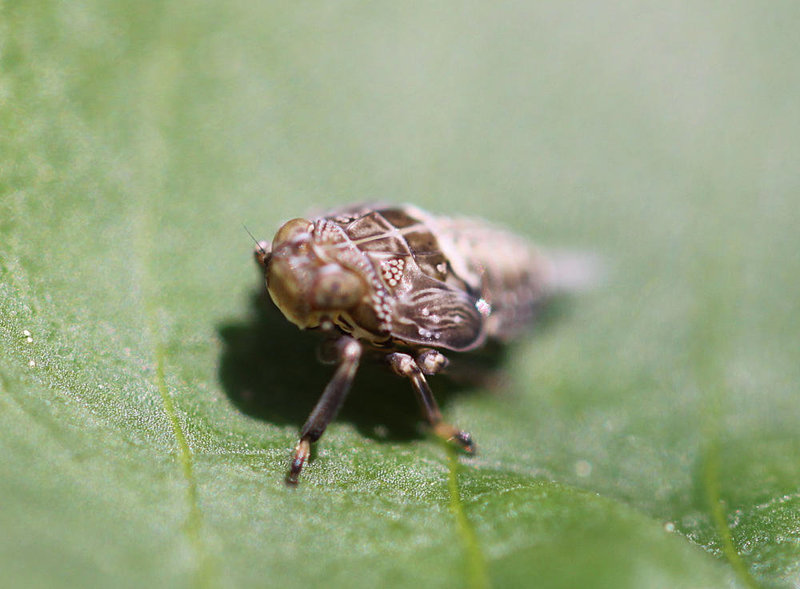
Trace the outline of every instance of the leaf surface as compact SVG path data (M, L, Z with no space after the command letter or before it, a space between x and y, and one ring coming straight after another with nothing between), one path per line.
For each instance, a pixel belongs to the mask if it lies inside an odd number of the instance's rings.
M306 586L791 587L800 583L798 349L800 329L800 213L797 9L792 4L715 6L570 3L445 6L438 4L276 6L248 4L89 2L0 4L0 530L0 566L10 586ZM331 371L315 363L314 341L268 311L243 225L267 240L281 222L314 209L361 200L410 201L437 213L484 216L552 248L571 247L600 254L608 264L605 281L590 292L554 302L528 337L507 350L491 379L431 380L448 419L471 431L481 450L476 458L456 457L421 431L410 389L387 373L366 365L339 419L329 428L297 490L283 485L290 448Z

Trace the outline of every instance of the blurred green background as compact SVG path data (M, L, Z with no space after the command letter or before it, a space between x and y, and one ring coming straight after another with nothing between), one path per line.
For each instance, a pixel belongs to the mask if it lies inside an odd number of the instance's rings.
M800 441L798 387L800 380L800 9L796 2L324 2L318 3L33 1L0 3L0 568L5 586L233 587L278 586L797 587L800 583ZM372 199L415 203L436 213L482 216L507 225L540 244L596 251L609 263L604 285L557 307L531 336L509 350L499 382L455 385L432 379L447 418L470 430L481 448L475 459L457 458L421 431L409 387L367 368L296 491L283 485L289 451L330 370L315 363L312 341L263 310L246 227L267 239L282 221L314 208Z

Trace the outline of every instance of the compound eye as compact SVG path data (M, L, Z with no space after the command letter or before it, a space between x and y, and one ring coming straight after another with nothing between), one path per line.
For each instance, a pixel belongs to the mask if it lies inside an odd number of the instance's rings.
M257 262L265 271L268 266L271 255L271 246L268 242L264 241L259 241L254 251L254 256Z
M273 239L272 249L276 250L283 244L291 241L300 235L305 233L309 233L312 226L311 222L305 219L297 218L289 221L280 228Z
M313 307L319 310L344 310L352 308L363 298L365 291L365 284L359 277L336 264L328 264L320 269L312 290Z

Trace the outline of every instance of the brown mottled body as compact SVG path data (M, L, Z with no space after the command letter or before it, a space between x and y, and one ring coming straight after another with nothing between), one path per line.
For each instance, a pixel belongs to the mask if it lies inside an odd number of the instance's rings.
M451 258L461 260L465 274L470 276L470 282L480 290L481 296L491 307L491 312L486 321L486 330L488 337L507 342L524 330L532 319L536 308L547 295L551 269L549 261L525 239L481 220L465 218L454 218L438 217L433 222L444 250L452 250Z
M319 438L340 407L354 377L365 345L382 353L395 374L409 378L427 420L436 434L459 444L467 452L475 451L470 435L444 422L425 377L443 371L448 361L441 351L471 351L482 346L488 338L508 341L530 322L536 306L546 294L551 271L547 261L524 239L482 221L433 216L413 206L359 205L340 209L312 219L292 219L279 230L271 245L260 241L255 256L264 269L269 295L287 318L301 328L319 328L335 338L339 366L301 432L288 480L294 483L308 458L311 444Z

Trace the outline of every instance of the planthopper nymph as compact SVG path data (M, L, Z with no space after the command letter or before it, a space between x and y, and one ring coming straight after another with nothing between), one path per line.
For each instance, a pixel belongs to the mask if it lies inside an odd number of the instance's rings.
M470 434L444 421L426 378L447 369L447 352L473 352L491 339L507 342L527 327L542 299L564 284L557 265L523 238L481 220L431 215L411 205L364 204L337 209L311 219L291 219L280 228L271 243L259 241L254 256L264 271L268 292L284 316L301 329L317 329L327 334L329 349L334 351L337 368L300 432L287 481L296 483L312 449L342 405L366 349L378 355L398 375L409 380L432 432L472 454L476 448ZM581 268L567 276L566 282L582 282Z

